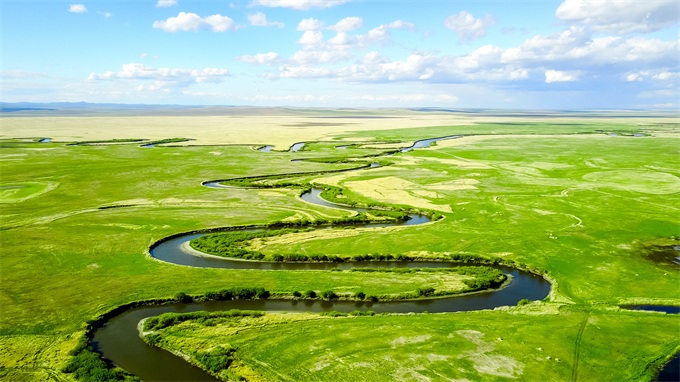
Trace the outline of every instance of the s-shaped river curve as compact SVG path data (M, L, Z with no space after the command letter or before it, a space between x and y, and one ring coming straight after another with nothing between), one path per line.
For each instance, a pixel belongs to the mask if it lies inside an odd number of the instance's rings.
M507 267L498 267L513 278L510 284L505 288L455 297L412 301L367 302L339 301L246 300L218 301L187 303L178 303L159 306L143 306L127 310L110 318L94 331L90 344L107 359L122 368L146 381L216 381L214 377L165 350L148 346L139 337L137 326L141 319L168 312L211 311L234 309L269 311L302 311L319 312L332 310L346 312L359 309L393 313L422 312L451 312L490 309L502 306L516 305L520 299L541 300L548 296L551 286L546 280L537 275ZM186 249L187 242L206 233L179 234L160 241L151 247L150 252L153 257L164 261L186 266L234 269L324 270L338 267L346 269L354 267L454 267L462 264L453 262L409 262L387 261L378 262L310 263L247 261L198 256ZM313 189L302 194L301 198L305 201L327 207L358 211L358 208L336 205L321 199L319 189ZM382 227L400 225L413 225L429 223L430 219L424 216L413 215L405 222L368 224L361 227Z

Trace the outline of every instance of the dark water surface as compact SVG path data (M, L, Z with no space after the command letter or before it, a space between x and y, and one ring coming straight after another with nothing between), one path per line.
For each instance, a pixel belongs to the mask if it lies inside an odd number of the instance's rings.
M669 314L680 314L680 306L672 306L650 305L632 305L628 306L621 306L621 308L631 310L653 311L658 312L663 312Z
M680 353L678 353L661 369L659 373L656 377L655 381L672 382L676 382L680 381Z

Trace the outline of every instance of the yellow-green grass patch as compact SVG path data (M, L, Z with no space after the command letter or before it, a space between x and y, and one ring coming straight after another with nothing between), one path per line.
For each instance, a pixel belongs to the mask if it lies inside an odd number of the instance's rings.
M6 183L0 184L0 203L18 203L38 196L53 190L58 187L58 182L23 182L21 183Z

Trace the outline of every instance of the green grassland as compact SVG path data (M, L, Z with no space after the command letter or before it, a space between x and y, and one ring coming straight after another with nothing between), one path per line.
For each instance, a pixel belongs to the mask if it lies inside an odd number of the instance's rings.
M659 353L673 351L678 341L669 341L668 333L677 330L677 318L659 314L641 314L600 310L585 311L566 307L557 311L536 313L530 306L504 311L487 311L445 314L394 314L365 317L331 317L314 314L284 314L270 313L255 319L232 319L217 324L196 320L186 321L152 333L160 338L158 346L192 356L197 365L196 356L218 346L234 349L238 367L220 371L223 377L232 374L258 375L262 380L346 381L373 380L377 381L450 380L485 380L566 381L576 377L584 381L634 381L650 379L654 371L647 366L656 361ZM247 374L241 369L248 365Z
M579 358L578 379L594 380L608 368L619 379L649 379L650 369L680 349L680 318L656 313L618 312L617 304L640 302L680 305L680 273L674 264L654 262L645 256L647 247L673 245L680 234L680 142L675 125L578 121L574 123L492 124L338 133L336 139L406 141L455 134L504 134L496 139L463 141L381 158L386 167L342 173L296 176L293 181L341 186L345 196L360 203L435 210L446 218L438 222L414 227L346 230L341 236L333 231L313 236L300 232L251 244L264 254L294 254L360 255L370 253L406 254L425 257L456 253L504 259L547 271L556 289L551 301L531 304L532 309L451 314L330 318L259 327L269 333L265 342L253 341L254 330L228 340L249 368L275 379L265 364L304 362L303 372L323 363L328 354L306 353L316 340L337 339L322 345L334 352L353 341L357 355L370 363L381 357L394 357L380 373L389 376L401 371L405 380L417 380L420 368L404 353L388 347L381 351L368 340L381 327L401 328L383 339L429 335L437 342L414 350L416 360L429 354L448 357L445 363L432 358L431 378L501 379L505 376L479 372L472 355L482 341L496 344L487 356L516 358L524 379L570 377ZM83 332L86 322L120 305L134 301L175 296L179 292L194 294L236 286L261 286L276 293L310 290L362 291L369 295L409 293L421 287L441 288L442 281L437 274L412 276L386 273L196 269L163 263L149 257L148 245L171 234L214 227L347 217L351 213L308 204L297 198L300 188L210 189L200 185L205 180L250 176L337 170L357 167L354 163L290 162L300 158L357 158L378 153L368 148L334 149L332 144L309 145L302 153L258 152L247 146L165 147L142 149L134 145L73 146L6 139L0 142L0 242L2 246L0 298L0 378L8 380L71 380L73 376L60 372ZM343 372L342 363L333 362L313 375L291 375L292 379L336 380ZM186 339L177 347L197 348L190 338L195 328L180 327ZM535 360L538 346L563 362ZM575 357L576 336L586 316L587 324ZM608 132L630 135L644 130L646 137L608 136ZM476 331L473 341L455 331ZM277 355L291 357L277 361L274 346L283 346ZM309 332L301 343L295 329ZM453 332L451 347L444 339ZM604 350L617 349L609 357Z

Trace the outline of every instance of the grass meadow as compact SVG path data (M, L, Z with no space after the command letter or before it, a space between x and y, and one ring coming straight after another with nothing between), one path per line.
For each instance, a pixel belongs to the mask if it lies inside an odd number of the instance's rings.
M2 119L4 136L0 142L0 278L0 379L73 381L72 375L60 372L85 330L86 322L122 304L140 300L171 297L180 292L199 294L233 286L264 287L277 294L308 290L333 290L344 294L359 290L371 295L408 293L423 287L442 288L439 276L354 272L198 269L163 263L148 256L149 244L175 233L214 227L347 217L350 213L302 202L297 188L241 189L211 189L200 185L206 180L259 175L325 171L356 167L351 163L290 162L302 158L354 159L379 153L368 144L335 149L335 143L404 141L403 147L418 139L458 134L468 136L438 143L432 147L380 158L382 168L296 177L297 181L342 187L345 196L359 202L435 211L445 217L438 222L412 227L377 228L292 234L252 242L262 254L314 254L359 255L371 253L406 254L423 257L456 253L508 260L546 271L555 286L551 298L520 307L465 313L324 317L312 315L267 315L236 333L220 326L204 327L190 321L164 330L164 346L189 353L228 342L251 375L270 380L360 380L377 373L386 380L457 379L480 380L648 380L663 361L680 349L680 316L619 310L618 305L636 303L680 305L680 266L650 259L650 248L680 245L680 134L676 124L654 118L616 119L583 118L487 120L442 116L422 118L410 115L390 128L382 118L374 130L370 120L315 128L315 122L296 115L298 125L271 142L240 141L246 145L139 148L137 144L67 146L73 140L144 138L155 139L215 137L220 121L190 129L190 116L160 135L160 127L147 137L142 127L152 118L107 117L112 125L131 125L103 134L88 119L27 117ZM296 153L283 152L291 142L321 140ZM61 135L72 138L38 144L33 137ZM282 151L257 152L251 144L269 144ZM241 117L240 125L262 126L255 116ZM268 125L260 133L249 131L249 136L264 136L274 128ZM245 137L245 133L226 139L230 145ZM29 132L32 125L40 126L39 133Z

